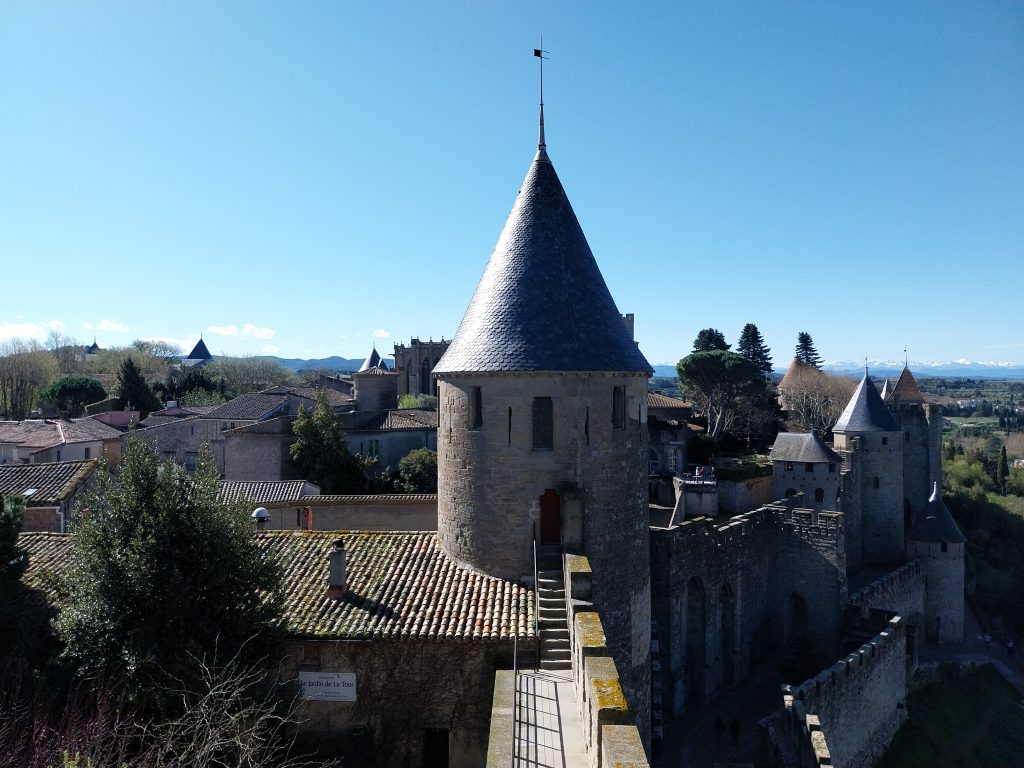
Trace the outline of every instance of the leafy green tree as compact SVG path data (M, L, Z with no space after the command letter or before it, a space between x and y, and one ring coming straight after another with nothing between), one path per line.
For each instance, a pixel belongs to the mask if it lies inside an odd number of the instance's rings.
M160 409L160 403L156 395L146 381L139 367L132 357L126 357L123 361L117 375L118 387L118 396L132 409L139 410L141 418L146 418L150 412Z
M811 335L808 332L802 331L798 335L798 342L796 346L795 354L796 358L801 364L820 369L823 361L815 348Z
M311 413L302 405L292 426L295 439L290 448L291 459L304 479L319 486L323 493L331 494L359 493L364 491L367 483L366 464L348 450L344 434L332 409L327 391L320 388L317 392L315 407Z
M39 400L52 402L59 410L68 411L70 416L77 416L82 414L86 405L98 402L106 397L106 389L95 379L82 375L66 375L55 379L39 393Z
M155 448L130 435L117 477L103 471L82 505L83 512L60 584L62 610L54 624L65 645L62 658L84 675L104 675L121 683L129 704L152 711L155 706L166 716L181 703L160 694L168 688L195 690L205 665L235 657L244 647L247 658L264 659L277 647L282 610L280 567L258 548L247 509L223 506L218 499L218 470L208 446L202 445L195 472L189 474L171 461L161 462Z
M737 347L737 352L751 360L758 368L766 381L770 379L773 371L772 359L770 351L756 325L752 323L748 323L743 327Z
M681 387L685 394L692 399L698 410L706 413L708 424L708 435L716 442L732 422L741 403L747 401L756 401L766 388L756 365L745 356L729 351L713 350L702 352L696 352L677 362L677 372Z
M420 448L412 451L399 461L399 478L396 484L396 490L407 493L436 493L438 480L437 459L437 453L427 448Z
M702 352L718 350L724 351L728 351L731 345L725 342L725 338L721 331L714 328L708 328L700 330L694 342L692 352Z
M28 554L18 547L17 540L22 528L25 504L23 498L19 496L0 497L0 595L7 595L20 578L28 564Z

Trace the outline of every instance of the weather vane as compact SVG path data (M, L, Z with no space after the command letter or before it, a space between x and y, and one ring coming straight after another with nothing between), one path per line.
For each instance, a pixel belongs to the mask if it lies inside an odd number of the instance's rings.
M534 50L534 56L540 59L540 110L539 129L538 150L546 150L546 145L544 133L544 116L543 109L544 105L543 96L543 61L547 58L544 54L549 53L543 47L543 39L541 36L541 48Z

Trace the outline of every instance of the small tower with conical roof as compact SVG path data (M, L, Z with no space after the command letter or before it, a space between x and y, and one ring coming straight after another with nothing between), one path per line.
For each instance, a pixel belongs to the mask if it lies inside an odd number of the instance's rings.
M533 541L587 555L593 571L593 596L631 709L642 734L650 733L650 578L648 534L646 393L652 368L638 348L614 302L543 143L542 133L538 151L454 338L434 369L439 397L438 460L438 538L448 555L474 569L507 579L533 578Z
M921 560L925 576L925 633L927 638L944 642L961 642L964 637L964 579L965 567L964 550L966 539L943 502L938 483L934 483L931 495L922 511L916 515L908 537L908 558Z
M863 566L899 564L905 557L904 531L903 434L865 369L864 376L833 429L835 450L844 455L844 475L842 480L840 509L846 517L845 526L847 564L853 572Z
M884 397L885 401L897 422L904 431L904 499L905 522L908 527L921 511L935 484L941 481L942 407L927 402L908 366L904 368L897 382Z
M389 370L386 364L374 347L363 363L358 372L353 375L353 393L358 411L378 411L396 408L398 397L398 377L396 373Z

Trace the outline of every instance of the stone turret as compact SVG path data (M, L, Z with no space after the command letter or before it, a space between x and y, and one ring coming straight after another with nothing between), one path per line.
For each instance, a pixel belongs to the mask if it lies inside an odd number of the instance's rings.
M927 402L909 369L905 366L898 380L885 399L896 421L904 431L904 495L905 523L909 526L911 521L922 511L934 485L941 481L942 407Z
M438 464L438 539L448 554L473 569L504 578L533 578L533 538L587 555L593 569L593 596L630 705L642 734L650 733L650 582L646 496L647 460L646 391L652 368L635 344L610 294L544 146L540 146L455 337L434 370L439 394Z
M848 567L855 572L863 565L891 565L901 563L905 555L904 530L903 446L904 436L866 371L863 378L833 429L835 449L844 455L844 475L841 490L840 510L846 515L846 550Z
M374 347L361 367L353 376L353 391L358 411L373 411L397 408L398 392L398 375L389 369Z
M964 552L966 540L943 501L936 482L924 510L916 515L908 537L908 558L921 560L926 579L925 612L925 632L927 638L945 642L961 642L964 637L964 581L965 565Z

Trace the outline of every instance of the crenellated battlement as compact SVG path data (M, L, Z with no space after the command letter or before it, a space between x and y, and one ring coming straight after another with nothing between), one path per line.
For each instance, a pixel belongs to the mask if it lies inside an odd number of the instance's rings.
M870 608L884 607L896 610L893 606L894 598L904 595L916 587L923 578L922 563L918 560L913 560L872 582L849 596L849 603L863 609Z

